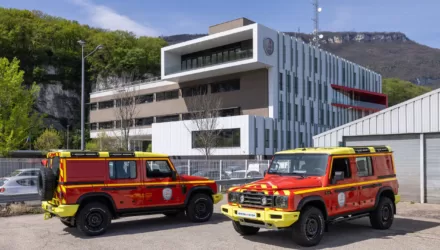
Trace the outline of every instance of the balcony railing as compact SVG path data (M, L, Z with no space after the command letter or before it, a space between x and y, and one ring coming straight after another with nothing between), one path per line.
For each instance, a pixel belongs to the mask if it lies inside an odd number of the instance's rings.
M128 83L113 82L111 83L103 83L105 82L97 83L93 83L92 86L91 92L93 93L106 90L115 89L142 84L147 84L157 82L161 80L161 77L154 77L150 78L133 81Z
M236 52L232 55L230 54L229 56L225 58L225 57L220 61L213 62L212 59L208 60L207 61L205 57L201 60L197 60L197 66L189 68L182 68L182 64L174 67L167 67L165 71L165 75L167 75L185 72L197 69L204 68L216 65L220 65L223 64L242 60L249 59L253 57L253 50L251 49L246 49L248 50L243 50Z
M375 103L359 101L355 101L351 100L347 102L340 100L332 100L332 103L337 104L339 104L351 106L365 108L379 110L385 109L386 107L386 105L379 104Z

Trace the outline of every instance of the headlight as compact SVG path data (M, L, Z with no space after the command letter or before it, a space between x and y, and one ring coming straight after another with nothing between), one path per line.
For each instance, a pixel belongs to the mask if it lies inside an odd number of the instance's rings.
M276 196L275 199L275 207L282 208L287 208L288 206L288 196Z
M237 203L239 199L239 193L235 192L232 192L228 193L228 201L232 203Z

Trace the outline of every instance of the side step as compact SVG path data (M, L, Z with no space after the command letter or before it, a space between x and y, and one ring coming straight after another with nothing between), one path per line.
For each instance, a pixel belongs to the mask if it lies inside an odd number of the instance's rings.
M350 215L336 218L327 222L325 227L325 231L328 232L328 226L331 225L337 224L343 222L344 222L361 218L366 217L370 215L370 213L362 213L364 214Z

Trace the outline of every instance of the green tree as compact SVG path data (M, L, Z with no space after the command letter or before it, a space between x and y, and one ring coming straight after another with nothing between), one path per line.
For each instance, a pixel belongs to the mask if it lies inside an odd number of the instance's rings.
M148 146L146 150L146 152L152 152L152 143L151 143L149 144L148 145Z
M87 141L86 148L87 150L96 151L119 151L118 142L118 140L109 136L104 132L100 132L97 138L91 139L88 143Z
M37 139L34 145L36 149L40 150L44 150L46 151L54 149L59 149L61 145L62 146L63 142L62 137L59 132L55 129L51 128L47 128Z
M20 61L14 58L11 62L5 58L0 58L0 154L3 156L7 156L9 152L21 148L25 143L30 134L31 134L41 126L41 117L33 111L33 106L39 90L38 86L34 83L28 87L22 85L24 76L24 71L19 68Z
M388 102L389 106L392 106L431 91L431 89L427 87L419 86L410 82L402 80L395 78L384 78L383 81L383 93L388 95Z

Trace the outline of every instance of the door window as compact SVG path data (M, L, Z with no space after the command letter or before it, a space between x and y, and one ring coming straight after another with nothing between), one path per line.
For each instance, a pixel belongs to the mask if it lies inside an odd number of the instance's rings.
M172 173L171 167L169 166L168 161L162 160L158 160L154 161L146 161L147 178L158 178L171 177Z
M349 158L337 158L333 159L331 178L332 180L334 177L336 172L343 172L344 174L344 179L349 179L351 178L350 163Z
M371 157L357 157L356 160L357 172L359 177L364 177L373 176L373 171Z
M131 161L117 160L115 161L109 161L109 173L110 179L135 179L137 178L136 169L136 161Z

